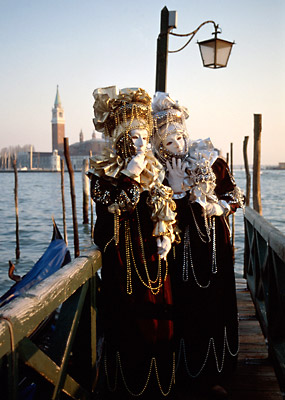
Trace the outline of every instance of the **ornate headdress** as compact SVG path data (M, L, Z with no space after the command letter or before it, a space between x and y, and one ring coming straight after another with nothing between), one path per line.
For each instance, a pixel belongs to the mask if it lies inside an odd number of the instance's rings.
M188 148L188 133L185 125L185 121L189 115L187 108L181 106L176 102L170 98L168 93L162 92L156 92L152 103L154 126L152 138L153 147L156 155L161 162L165 164L167 160L171 161L173 157L184 159L186 157ZM186 152L182 153L176 154L169 152L163 145L164 138L174 133L180 133L184 139Z
M113 147L117 154L123 159L129 158L136 153L129 132L135 129L146 129L150 134L152 130L151 99L147 92L140 88L126 88L118 91L116 86L94 89L93 95L95 100L94 105L94 118L93 120L96 130L104 133L105 137L109 137Z

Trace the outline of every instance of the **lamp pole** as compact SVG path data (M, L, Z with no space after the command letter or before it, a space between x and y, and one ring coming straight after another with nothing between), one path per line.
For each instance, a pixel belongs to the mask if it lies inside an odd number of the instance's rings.
M169 12L166 6L161 10L161 18L160 33L157 39L157 52L156 75L156 91L166 92L167 62L168 58L168 42L169 34L168 36L169 30Z
M188 45L199 30L205 25L211 23L214 27L214 38L200 42L198 42L204 67L216 69L226 67L228 62L232 47L234 43L218 38L217 35L221 33L219 26L214 21L210 20L202 22L194 31L186 34L178 34L171 31L174 28L176 28L176 11L168 11L166 5L161 11L161 18L160 33L157 40L157 52L156 75L156 91L166 92L168 53L176 53L184 49ZM189 37L186 43L180 49L169 51L168 48L169 34L181 37Z

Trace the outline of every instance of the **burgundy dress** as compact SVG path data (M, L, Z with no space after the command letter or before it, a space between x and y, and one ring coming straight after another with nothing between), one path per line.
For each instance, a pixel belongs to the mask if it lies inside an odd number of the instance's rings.
M153 223L148 202L149 191L140 192L140 184L128 177L121 175L115 184L109 180L92 175L91 195L96 203L96 212L97 218L94 231L94 241L102 252L102 285L100 292L98 307L99 318L103 326L104 340L104 371L108 390L119 398L143 398L155 393L159 397L171 391L174 378L173 310L170 280L166 263L158 260L156 239L153 235ZM108 211L108 206L118 200L123 190L132 203L129 210L121 213L119 220L119 242L116 246L114 239L114 215ZM161 275L161 285L153 282ZM149 286L160 288L151 290ZM127 266L131 264L131 271Z
M238 336L238 321L232 248L229 231L225 216L213 217L205 223L202 206L197 202L189 202L189 191L185 197L176 201L177 209L177 222L180 229L181 243L176 246L172 254L172 278L175 322L176 380L186 382L191 386L198 383L209 387L216 384L223 384L225 379L234 369L236 365L239 345ZM226 200L233 212L239 206L234 195L236 185L225 161L220 157L212 164L212 169L216 176L216 184L215 193L219 200Z

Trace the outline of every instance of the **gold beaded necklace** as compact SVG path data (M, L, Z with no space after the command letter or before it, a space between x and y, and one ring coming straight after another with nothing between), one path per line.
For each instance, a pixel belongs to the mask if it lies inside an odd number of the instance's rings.
M157 295L163 285L163 283L166 279L168 274L168 264L166 260L166 270L164 278L162 282L161 265L161 260L158 256L158 265L157 276L155 280L151 280L148 269L145 255L143 241L140 224L138 210L136 209L137 222L141 252L142 256L147 279L147 284L144 280L138 270L135 259L131 237L131 232L129 220L125 220L125 244L126 252L127 274L127 293L132 295L131 261L132 260L135 270L142 284L149 289L150 289L152 294Z

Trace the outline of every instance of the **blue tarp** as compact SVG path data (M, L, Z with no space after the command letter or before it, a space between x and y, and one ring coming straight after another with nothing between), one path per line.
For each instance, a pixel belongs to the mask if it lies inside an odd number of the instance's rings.
M0 299L0 307L7 303L16 297L25 293L29 289L49 276L55 272L64 265L71 261L70 253L55 224L53 237L48 247L45 252L32 268L22 279L22 280L13 285Z

